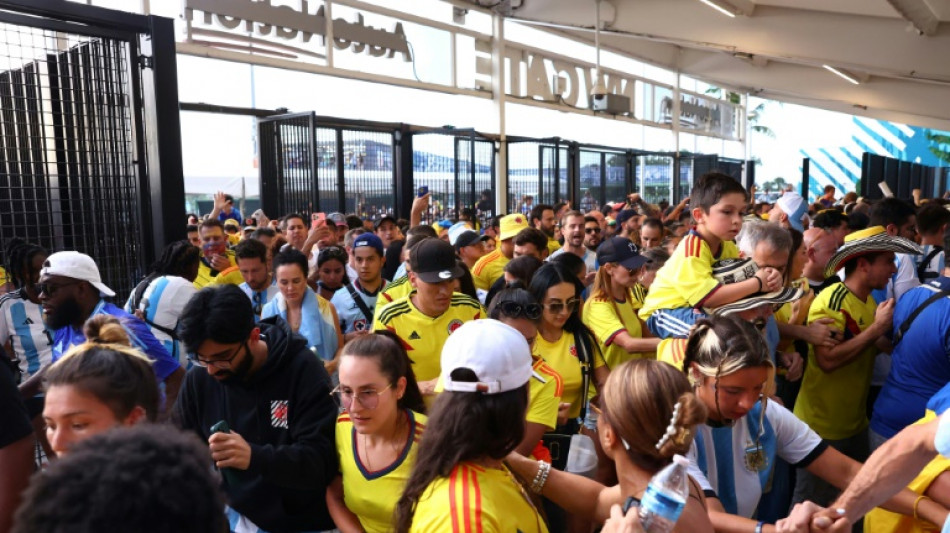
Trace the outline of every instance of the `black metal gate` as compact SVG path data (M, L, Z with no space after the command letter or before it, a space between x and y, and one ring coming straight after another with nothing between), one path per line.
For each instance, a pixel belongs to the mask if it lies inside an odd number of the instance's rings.
M0 237L4 242L16 236L54 250L78 250L95 258L105 282L124 298L167 241L184 237L184 189L182 177L173 27L171 19L133 15L62 1L0 0Z

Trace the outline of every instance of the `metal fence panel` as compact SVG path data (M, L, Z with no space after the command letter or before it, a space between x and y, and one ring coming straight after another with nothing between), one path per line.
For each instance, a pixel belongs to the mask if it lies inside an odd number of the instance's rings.
M394 176L394 142L392 133L351 130L342 130L343 195L342 206L338 199L321 204L328 212L337 211L345 213L359 213L363 216L378 216L395 213ZM321 184L321 196L324 189Z
M137 159L146 157L136 136L135 94L131 77L137 73L137 66L129 62L134 50L130 41L100 37L91 37L13 24L0 24L0 184L0 236L5 241L16 236L53 250L76 250L89 254L97 261L103 280L117 292L117 300L125 297L145 271L147 258L143 234L150 230L143 225L142 209L143 193Z

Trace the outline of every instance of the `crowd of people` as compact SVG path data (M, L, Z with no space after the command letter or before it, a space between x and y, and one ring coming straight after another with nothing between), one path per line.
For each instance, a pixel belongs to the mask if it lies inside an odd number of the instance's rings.
M242 216L232 197L218 192L211 214L187 216L187 240L171 243L123 303L101 279L96 259L74 250L50 251L17 238L4 244L4 295L0 297L0 397L0 532L72 531L339 532L412 531L639 532L636 507L652 477L681 454L689 459L689 494L674 532L950 531L950 458L950 414L950 288L943 251L950 213L944 200L864 199L829 188L813 205L791 190L767 205L729 176L713 172L696 180L689 197L674 206L649 204L636 193L604 207L532 204L481 223L469 209L461 220L425 224L429 195L414 199L409 221L329 213ZM579 468L582 451L594 461Z

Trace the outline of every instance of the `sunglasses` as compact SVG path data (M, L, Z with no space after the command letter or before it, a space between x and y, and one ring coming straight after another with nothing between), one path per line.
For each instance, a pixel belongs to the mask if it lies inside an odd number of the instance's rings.
M589 234L596 233L600 233L601 231L602 230L598 227L599 228L585 228L585 233Z
M498 307L504 316L511 318L517 318L522 316L530 320L536 320L540 318L542 313L542 305L535 303L523 304L509 301L499 302Z
M559 314L566 309L567 313L572 313L576 309L578 302L577 298L572 298L564 302L553 302L544 304L544 308L551 312L555 314Z
M44 294L48 297L53 297L58 290L64 287L81 283L81 281L75 281L58 284L48 283L40 283L36 284L37 294Z

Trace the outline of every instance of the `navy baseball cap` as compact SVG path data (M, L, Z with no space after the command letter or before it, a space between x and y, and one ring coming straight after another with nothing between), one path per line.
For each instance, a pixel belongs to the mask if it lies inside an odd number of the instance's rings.
M354 252L361 247L371 247L377 250L380 255L384 255L384 248L382 240L379 237L372 233L363 233L357 236L354 240L352 248Z
M636 269L652 261L640 254L638 246L629 239L622 237L613 237L603 242L597 249L597 260L600 265L608 263L617 263L627 269Z
M617 214L616 221L617 225L621 225L634 216L638 216L638 212L633 209L624 209Z

